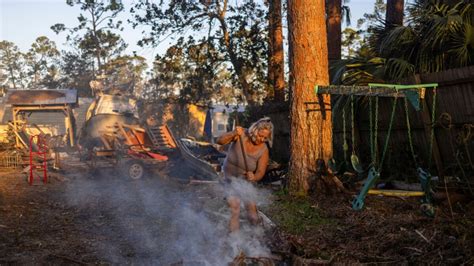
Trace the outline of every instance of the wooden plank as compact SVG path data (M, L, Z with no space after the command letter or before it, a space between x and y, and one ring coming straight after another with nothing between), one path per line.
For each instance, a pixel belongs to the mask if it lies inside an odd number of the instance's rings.
M13 129L15 133L15 141L17 149L22 147L20 143L20 139L16 132L18 129L18 121L17 123L18 117L17 119L18 110L16 108L12 108L13 127ZM25 147L27 147L26 145L25 143Z
M393 87L385 86L387 87L375 86L349 86L339 85L335 86L331 85L329 86L317 86L315 90L316 94L328 94L364 96L391 97L406 97L402 91L413 91L421 94L421 92L425 87L421 86L417 86L413 87L397 85L398 90ZM431 88L430 84L426 84L426 88Z
M66 116L67 120L67 126L70 142L70 147L74 147L75 145L74 131L71 117L75 116L73 115L71 107L68 105L65 109Z

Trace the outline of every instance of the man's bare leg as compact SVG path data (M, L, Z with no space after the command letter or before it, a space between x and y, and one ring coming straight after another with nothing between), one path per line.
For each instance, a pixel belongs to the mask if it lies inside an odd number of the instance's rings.
M257 206L255 202L248 202L246 203L247 215L249 220L251 224L255 225L259 224L260 220L257 209Z
M239 218L240 214L240 200L239 198L234 196L230 196L227 201L231 210L231 218L229 224L230 233L231 232L235 232L239 230L240 228Z

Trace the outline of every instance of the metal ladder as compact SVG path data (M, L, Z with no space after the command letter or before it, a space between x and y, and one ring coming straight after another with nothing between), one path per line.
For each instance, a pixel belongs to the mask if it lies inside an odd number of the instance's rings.
M167 125L161 125L159 126L148 126L146 129L148 135L155 149L159 150L168 149L173 149L177 147L176 143Z

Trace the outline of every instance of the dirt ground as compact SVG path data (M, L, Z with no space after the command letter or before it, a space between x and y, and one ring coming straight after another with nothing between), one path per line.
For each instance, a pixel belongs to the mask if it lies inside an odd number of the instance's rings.
M352 264L403 265L410 264L449 265L472 265L474 261L474 200L461 202L464 198L451 196L452 213L447 200L439 200L435 205L435 218L430 218L421 212L419 198L384 197L368 195L365 201L366 207L361 211L354 211L351 207L352 195L318 196L312 198L313 207L321 212L321 217L326 220L322 225L306 229L302 234L288 234L281 231L279 237L285 240L287 251L299 256L307 264Z
M0 173L0 264L117 264L160 265L221 265L231 261L240 254L270 254L264 230L243 223L239 234L229 235L227 228L229 217L227 205L220 184L210 183L187 183L164 176L149 175L140 180L128 180L121 177L112 169L89 172L87 168L64 164L62 173L50 172L49 181L46 185L37 179L31 187L26 181L27 174L16 171L5 171Z
M451 202L452 212L446 200L436 204L436 218L429 218L420 213L418 200L414 198L368 196L365 210L357 213L350 208L351 196L321 196L312 198L312 204L328 222L304 231L300 234L290 234L279 228L260 231L242 226L243 235L227 237L226 222L229 216L221 191L212 188L212 184L189 185L157 176L131 182L118 177L113 171L88 173L86 168L66 165L61 173L51 173L48 185L36 180L33 186L28 185L25 174L18 171L4 171L0 173L0 264L120 264L189 265L224 265L243 252L249 256L256 257L271 253L277 258L276 264L286 265L291 264L309 265L339 263L388 264L474 264L474 206L472 202Z

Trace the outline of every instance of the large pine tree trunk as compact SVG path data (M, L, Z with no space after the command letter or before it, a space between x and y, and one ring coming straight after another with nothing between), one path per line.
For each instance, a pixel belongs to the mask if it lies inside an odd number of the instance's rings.
M404 7L404 0L387 0L386 19L386 27L390 28L395 26L399 26L403 25Z
M273 100L277 102L281 102L285 100L284 89L285 85L284 78L284 60L283 43L282 20L281 0L269 0L269 54L268 77L269 84L273 89Z
M341 12L342 0L328 0L328 5L327 9L328 15L327 19L328 21L327 25L328 31L328 52L329 60L341 60L341 35L342 37L341 28L341 22L342 14Z
M315 85L329 85L328 68L328 57L326 36L325 9L324 0L293 0L288 2L288 13L290 56L290 80L291 102L290 115L291 129L290 164L289 168L290 188L291 193L306 195L309 189L308 178L313 175L316 168L316 161L320 158L327 162L332 155L332 127L330 105L330 96L316 97L313 89ZM323 102L327 109L324 120L322 111L308 111L306 102Z

